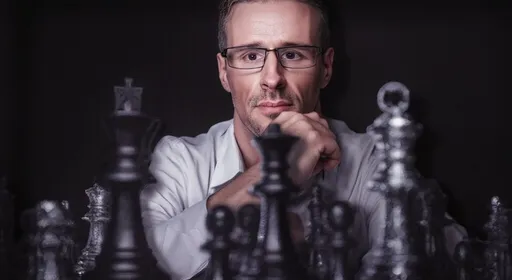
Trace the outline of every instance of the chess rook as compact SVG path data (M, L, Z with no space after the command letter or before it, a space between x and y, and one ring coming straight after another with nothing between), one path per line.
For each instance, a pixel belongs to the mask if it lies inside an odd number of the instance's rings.
M134 99L126 98L127 93L132 93L131 79L127 79L127 89L123 92L116 86L116 109L108 119L108 123L115 136L115 157L106 175L106 180L111 196L111 219L108 226L100 255L96 259L96 268L83 276L89 279L99 280L104 279L150 279L152 273L157 273L156 262L146 240L142 223L139 197L140 191L144 184L147 166L142 166L140 159L142 143L148 136L148 129L154 121L154 119L140 112L140 103L140 96L130 95ZM141 88L134 93L142 93ZM119 107L120 102L125 105Z

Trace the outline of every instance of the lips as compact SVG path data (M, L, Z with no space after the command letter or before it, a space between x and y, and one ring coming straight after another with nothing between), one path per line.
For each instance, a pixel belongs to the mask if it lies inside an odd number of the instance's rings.
M258 104L258 107L278 107L287 106L291 106L291 103L283 101L272 102L266 101L267 102L262 102Z

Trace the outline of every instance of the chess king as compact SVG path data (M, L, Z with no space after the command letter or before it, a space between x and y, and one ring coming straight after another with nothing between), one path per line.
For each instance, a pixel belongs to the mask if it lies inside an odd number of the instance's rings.
M192 279L206 268L209 262L209 254L200 248L209 238L205 221L208 213L217 206L224 205L235 211L249 203L258 204L261 200L247 192L261 179L259 154L252 141L255 137L263 135L270 124L279 124L281 132L298 138L293 158L290 162L290 177L301 192L307 194L313 184L321 177L326 185L330 187L328 196L335 200L346 201L356 209L352 230L357 246L352 250L349 263L353 270L358 270L361 261L379 242L384 226L385 200L376 192L372 192L365 184L374 177L379 163L375 150L375 142L370 135L355 133L341 120L330 119L323 116L319 96L332 78L335 51L330 44L328 7L322 0L283 0L277 1L221 0L220 8L217 63L220 83L232 98L234 107L232 119L215 124L206 132L195 137L164 136L153 151L150 170L157 183L147 185L141 193L142 216L146 237L159 266L174 280ZM289 209L289 229L295 243L299 244L310 235L310 219L307 208L309 196L304 194L302 202ZM446 248L451 256L455 244L465 236L465 229L452 222L444 231L448 242Z

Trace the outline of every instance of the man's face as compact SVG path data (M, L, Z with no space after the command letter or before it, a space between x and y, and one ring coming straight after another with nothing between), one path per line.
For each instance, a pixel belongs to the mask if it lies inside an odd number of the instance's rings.
M255 69L235 69L229 66L225 58L218 54L217 56L220 80L224 88L231 93L235 111L234 119L239 119L251 133L259 136L281 111L294 111L302 113L307 113L319 109L319 91L328 84L331 76L334 52L331 48L316 57L316 66L302 69L291 69L283 67L277 58L277 52L268 52L263 67ZM269 1L236 4L232 10L226 26L227 42L227 47L234 47L250 45L271 49L292 45L320 46L319 28L321 19L318 11L306 4L291 0ZM284 53L285 59L295 60L296 55Z

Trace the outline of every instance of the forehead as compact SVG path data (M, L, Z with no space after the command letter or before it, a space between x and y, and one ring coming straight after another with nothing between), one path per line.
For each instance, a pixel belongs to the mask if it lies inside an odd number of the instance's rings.
M291 0L284 0L280 1L258 1L246 3L242 3L234 5L227 23L226 28L228 47L252 44L256 44L266 47L277 47L289 44L298 44L315 45L319 43L318 29L320 21L320 13L314 8L302 2Z

